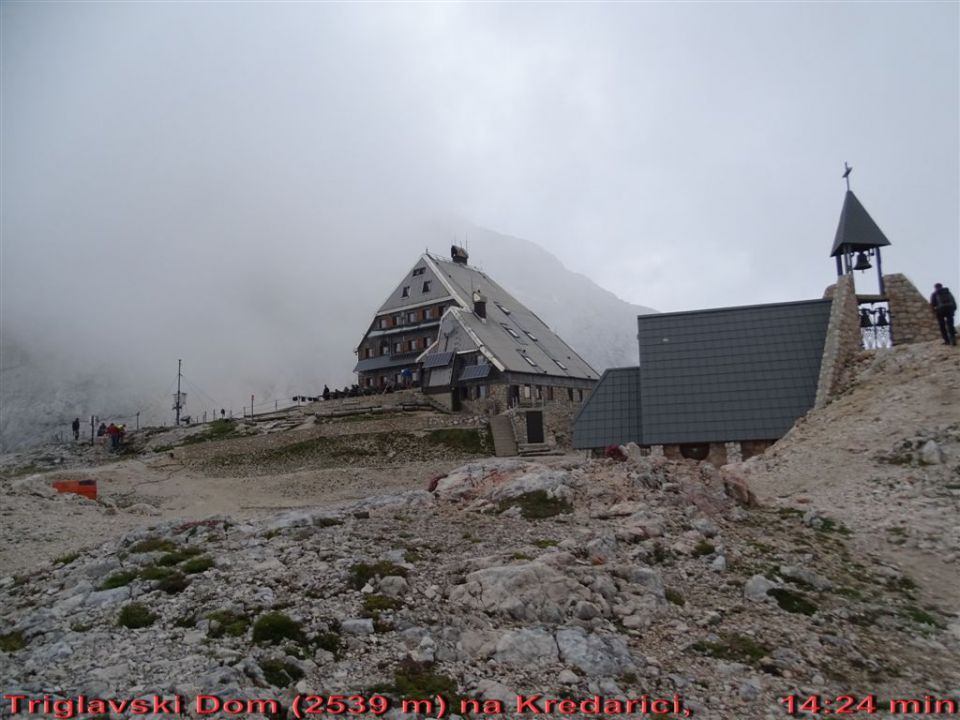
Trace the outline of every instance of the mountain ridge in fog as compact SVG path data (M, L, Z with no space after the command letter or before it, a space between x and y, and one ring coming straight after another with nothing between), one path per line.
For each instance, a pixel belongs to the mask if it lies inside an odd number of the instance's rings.
M172 393L176 383L176 357L183 357L187 406L183 412L196 418L223 407L239 415L253 393L259 413L298 394L318 394L325 383L335 388L353 382L354 350L381 303L425 249L446 257L451 244L466 244L470 250L470 264L483 270L538 316L601 373L605 368L636 364L636 316L653 310L623 301L582 274L565 267L557 257L535 243L463 223L427 231L399 232L391 250L356 263L339 259L310 280L299 267L291 270L289 281L252 292L243 284L222 288L216 316L199 318L213 326L207 334L185 331L179 339L158 338L155 347L137 349L151 358L148 364L116 350L95 361L91 352L76 352L77 335L59 345L53 336L22 331L15 323L5 323L0 343L2 375L0 413L0 451L10 451L69 434L72 418L81 417L83 437L88 436L90 415L134 425L136 411L141 411L141 425L172 423ZM249 336L249 357L237 343L220 350L225 327L232 338ZM336 277L323 278L336 267Z

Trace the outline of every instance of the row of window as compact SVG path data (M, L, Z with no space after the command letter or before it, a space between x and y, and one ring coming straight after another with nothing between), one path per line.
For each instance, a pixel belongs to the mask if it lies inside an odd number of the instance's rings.
M391 355L398 355L407 352L411 352L419 350L425 350L434 339L430 336L424 336L422 337L397 341L392 343L386 342L382 342L379 347L379 353L376 353L374 347L370 346L365 347L363 351L363 357L368 359L379 356Z
M405 324L410 325L426 321L437 319L441 316L445 306L441 306L423 308L416 310L407 311L406 313L397 313L391 316L382 316L377 319L376 329L388 329L394 327L399 327Z
M510 386L509 395L512 404L520 400L521 396L525 400L543 400L552 401L559 398L558 395L564 390L553 386L527 385L521 386ZM566 388L568 402L569 401L583 402L583 389Z
M432 280L427 280L422 283L421 293L425 294L430 292L432 287ZM401 297L406 298L410 296L410 286L403 286L401 294Z

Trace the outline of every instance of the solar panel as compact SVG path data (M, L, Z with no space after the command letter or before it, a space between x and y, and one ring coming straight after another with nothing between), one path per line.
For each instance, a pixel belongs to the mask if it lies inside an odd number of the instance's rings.
M426 356L423 360L423 367L426 369L437 367L443 367L449 364L455 354L452 352L445 352L443 353L434 353Z

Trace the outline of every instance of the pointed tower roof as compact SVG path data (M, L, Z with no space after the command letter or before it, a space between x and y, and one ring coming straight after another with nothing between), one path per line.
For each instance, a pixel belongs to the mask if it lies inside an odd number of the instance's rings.
M868 213L852 191L847 190L832 251L831 258L841 254L845 249L854 252L890 245L891 244L882 231Z

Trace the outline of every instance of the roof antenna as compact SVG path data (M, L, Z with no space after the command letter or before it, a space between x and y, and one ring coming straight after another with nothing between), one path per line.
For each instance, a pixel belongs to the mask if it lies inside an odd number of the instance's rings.
M850 183L849 176L853 168L844 162L845 170L842 176L844 180L845 179L848 193L850 190Z

